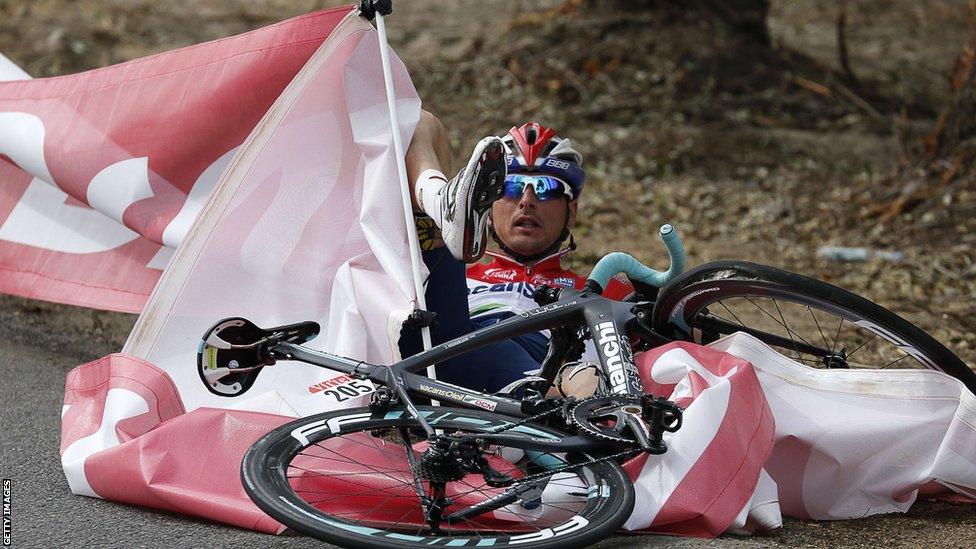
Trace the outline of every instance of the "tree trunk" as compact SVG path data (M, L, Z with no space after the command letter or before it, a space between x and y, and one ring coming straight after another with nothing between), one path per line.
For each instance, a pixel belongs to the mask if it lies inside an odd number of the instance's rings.
M972 144L971 140L976 136L976 68L974 68L976 57L976 0L969 0L969 27L967 40L962 53L956 60L953 78L953 97L948 107L939 118L933 131L926 140L928 156L931 161L947 160L952 162L954 157L961 155L963 161L968 160L967 150L959 150L961 145Z

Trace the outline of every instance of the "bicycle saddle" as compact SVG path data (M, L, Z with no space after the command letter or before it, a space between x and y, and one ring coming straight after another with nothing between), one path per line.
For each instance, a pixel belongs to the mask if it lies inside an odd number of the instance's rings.
M204 384L211 393L221 396L234 397L246 392L253 384L263 367L275 363L268 350L272 345L282 342L301 344L313 339L320 331L319 323L308 321L266 329L261 328L245 318L234 317L224 319L213 325L204 335L198 348L197 361L198 372Z

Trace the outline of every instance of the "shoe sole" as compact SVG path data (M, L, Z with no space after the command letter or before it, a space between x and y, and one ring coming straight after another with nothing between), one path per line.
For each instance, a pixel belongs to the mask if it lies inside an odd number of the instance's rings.
M505 156L503 144L499 141L490 144L486 147L478 161L475 182L472 186L468 199L469 206L465 223L464 244L465 262L477 262L484 254L487 241L487 236L485 231L487 220L487 214L493 203L502 197L504 190L504 179L507 167L505 163ZM482 237L475 247L474 237L477 232L481 233Z

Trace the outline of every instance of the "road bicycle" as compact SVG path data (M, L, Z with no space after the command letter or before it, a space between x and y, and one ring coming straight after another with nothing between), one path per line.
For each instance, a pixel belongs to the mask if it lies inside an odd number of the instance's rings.
M375 386L369 406L332 411L295 420L266 434L245 453L241 476L247 495L266 513L296 531L345 547L384 548L424 545L565 548L592 544L618 531L634 510L634 489L621 464L632 457L647 453L650 459L667 451L667 438L682 426L682 409L662 396L644 393L633 354L676 339L706 344L738 331L748 333L807 366L834 369L914 366L941 370L976 390L976 375L943 345L905 320L875 304L829 284L770 267L738 261L708 263L683 274L684 250L675 230L668 224L659 230L672 262L667 272L653 271L624 253L609 254L597 264L582 290L541 286L534 291L537 307L391 365L376 365L302 347L320 330L314 321L265 329L239 317L220 321L205 334L197 357L201 379L213 393L233 397L250 389L261 370L279 360L296 360L336 371ZM490 395L420 375L429 366L494 342L542 329L550 330L549 349L539 372ZM592 341L597 356L598 388L592 396L577 398L560 394L558 379L571 364L577 367L586 341ZM636 290L626 301L613 301L600 296L611 276L625 272Z

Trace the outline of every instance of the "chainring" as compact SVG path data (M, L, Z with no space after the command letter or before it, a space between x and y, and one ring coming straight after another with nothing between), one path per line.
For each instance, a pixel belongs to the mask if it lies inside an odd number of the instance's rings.
M624 443L634 443L636 439L631 436L627 436L622 414L628 413L623 410L628 407L636 407L636 411L639 415L642 408L642 400L641 396L623 395L598 395L581 399L570 409L569 420L582 432L590 434L600 439Z

